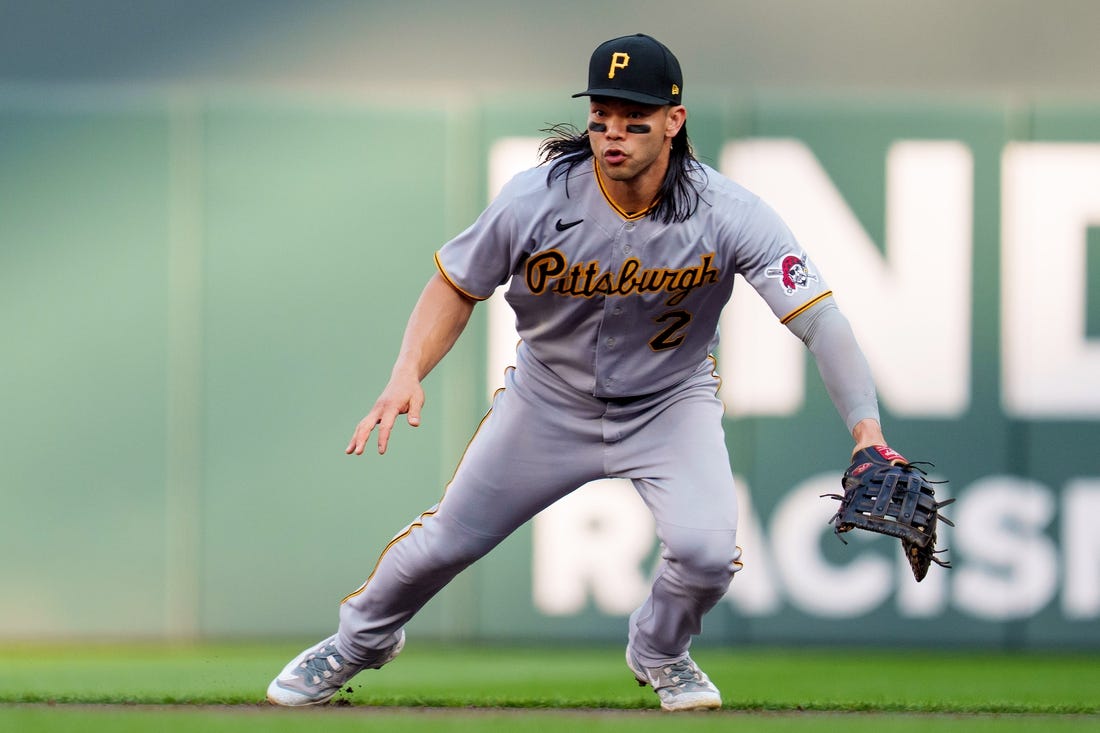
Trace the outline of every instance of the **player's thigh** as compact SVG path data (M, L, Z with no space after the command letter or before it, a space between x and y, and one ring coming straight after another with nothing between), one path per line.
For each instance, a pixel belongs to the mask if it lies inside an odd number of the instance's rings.
M633 450L640 458L630 475L658 523L694 530L735 531L738 515L734 482L722 425L722 404L711 389L694 389L672 402L659 412L637 436Z
M508 388L497 394L492 408L469 443L441 502L440 509L462 525L491 536L505 536L550 504L585 483L600 476L602 462L598 442L589 433L599 428L560 409L550 409L519 389Z

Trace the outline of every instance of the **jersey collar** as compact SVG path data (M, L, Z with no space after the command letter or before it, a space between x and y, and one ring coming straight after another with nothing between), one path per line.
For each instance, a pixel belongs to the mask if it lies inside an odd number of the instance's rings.
M631 213L626 211L614 201L605 186L597 161L593 156L592 163L596 180L599 188L604 198L610 207L621 217L626 220L630 221L642 219L655 209L660 199L656 198L646 208L638 212Z

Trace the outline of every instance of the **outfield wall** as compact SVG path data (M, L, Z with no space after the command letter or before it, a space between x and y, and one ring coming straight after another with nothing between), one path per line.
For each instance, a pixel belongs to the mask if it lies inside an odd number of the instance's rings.
M431 253L477 215L507 172L529 161L539 130L556 121L583 121L584 103L560 94L430 98L373 104L351 95L182 93L21 88L0 90L0 297L5 356L0 388L6 418L0 425L0 636L160 637L308 635L332 628L339 598L360 584L391 535L438 499L507 362L508 319L493 302L480 307L458 347L429 379L424 426L399 431L386 457L346 458L342 446L387 377L406 316L433 267ZM895 545L884 540L838 543L826 523L834 506L817 495L835 490L850 441L798 343L767 316L743 283L721 326L727 439L742 494L745 569L706 624L710 642L828 642L857 622L870 638L895 642L898 619L933 618L944 643L1018 647L1100 647L1100 546L1090 520L1100 508L1100 105L1039 99L763 94L743 95L700 89L688 123L699 157L764 195L785 217L835 289L872 361L891 442L911 459L931 459L957 502L948 513L959 526L943 533L955 566L914 585ZM611 482L586 488L529 524L447 589L413 622L418 633L456 638L621 639L625 613L642 599L656 552L650 520L627 485Z

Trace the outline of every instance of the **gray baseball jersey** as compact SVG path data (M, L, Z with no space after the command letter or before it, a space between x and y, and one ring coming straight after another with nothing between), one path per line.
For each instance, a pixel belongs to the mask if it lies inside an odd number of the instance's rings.
M568 180L555 179L548 188L546 168L534 168L515 176L476 222L437 253L437 266L452 285L471 297L482 300L512 277L506 297L516 314L518 333L534 356L576 389L602 398L624 398L655 392L681 381L716 349L718 320L739 272L765 299L777 317L785 321L828 294L826 284L776 213L755 195L703 165L699 173L707 179L699 211L683 223L663 224L643 214L622 213L604 193L593 164L576 167Z
M643 212L622 212L606 194L591 162L547 183L547 169L537 168L517 175L471 227L441 248L435 257L440 271L453 286L474 299L485 299L511 277L507 298L516 313L521 345L489 412L469 444L442 499L399 533L387 546L366 583L342 602L337 646L348 659L364 661L396 643L405 623L456 575L542 509L586 483L608 476L629 479L654 515L662 551L650 596L631 616L628 629L630 653L650 668L683 658L704 614L720 600L741 564L736 541L737 509L713 358L719 317L739 272L762 295L779 318L805 334L805 340L842 343L844 339L811 335L847 324L840 316L819 318L831 309L813 305L828 299L829 290L778 216L757 197L704 166L697 171L705 182L698 211L685 222L663 224Z

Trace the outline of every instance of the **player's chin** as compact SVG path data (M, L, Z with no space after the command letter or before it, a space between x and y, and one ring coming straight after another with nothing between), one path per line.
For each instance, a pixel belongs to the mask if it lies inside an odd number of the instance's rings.
M636 172L629 163L630 159L624 157L611 160L601 159L600 166L601 172L606 178L617 181L628 180L634 176Z

